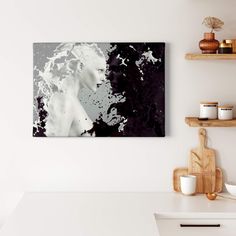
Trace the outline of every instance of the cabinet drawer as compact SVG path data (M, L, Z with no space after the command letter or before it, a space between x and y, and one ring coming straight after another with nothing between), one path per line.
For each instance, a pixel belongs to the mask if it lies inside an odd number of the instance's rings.
M156 219L157 224L160 236L214 236L235 236L236 234L236 219Z

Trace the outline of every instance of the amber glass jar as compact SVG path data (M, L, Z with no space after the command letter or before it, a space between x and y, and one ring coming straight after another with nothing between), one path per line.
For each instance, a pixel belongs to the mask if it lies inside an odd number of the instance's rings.
M236 52L236 39L226 39L226 43L231 43L232 44L232 48L233 52L231 52L235 54Z
M202 51L203 54L214 54L216 53L218 48L219 48L219 41L215 39L215 34L213 33L204 33L204 39L199 42L199 46Z

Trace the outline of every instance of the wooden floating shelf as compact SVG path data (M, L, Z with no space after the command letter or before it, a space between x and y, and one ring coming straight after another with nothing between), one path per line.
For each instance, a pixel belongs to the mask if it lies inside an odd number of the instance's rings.
M194 127L236 127L236 118L235 118L232 120L217 120L219 119L211 120L198 120L198 117L187 117L186 116L185 121L189 126Z
M190 60L236 60L236 54L202 54L192 53L188 53L185 55L185 59Z

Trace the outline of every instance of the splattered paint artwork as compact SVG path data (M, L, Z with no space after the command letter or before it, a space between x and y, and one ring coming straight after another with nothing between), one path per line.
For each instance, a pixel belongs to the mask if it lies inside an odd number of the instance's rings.
M33 47L34 59L34 67L33 71L34 83L33 128L33 137L79 137L83 136L98 137L165 137L165 43L34 43Z

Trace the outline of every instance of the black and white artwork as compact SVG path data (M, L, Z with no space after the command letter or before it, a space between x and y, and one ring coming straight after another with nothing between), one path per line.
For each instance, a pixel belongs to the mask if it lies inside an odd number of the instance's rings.
M34 43L33 46L33 87L34 91L33 104L33 137L161 137L165 136L165 43L79 43Z

